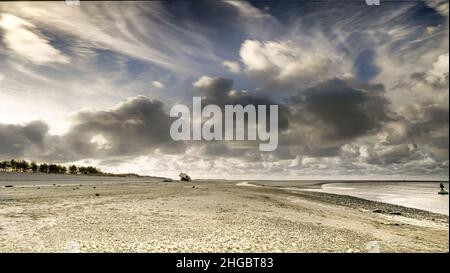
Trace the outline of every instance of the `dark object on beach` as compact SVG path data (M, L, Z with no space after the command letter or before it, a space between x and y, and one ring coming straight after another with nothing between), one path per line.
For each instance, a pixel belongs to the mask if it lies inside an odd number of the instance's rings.
M185 173L182 172L178 175L180 176L180 180L183 181L189 182L192 181L190 177L191 176L189 176Z
M56 186L56 184L53 184L53 186Z
M192 186L192 188L197 188L194 186L196 185Z
M13 187L15 186L11 185L5 185L4 187L6 188Z
M96 189L95 185L94 187L93 185L93 189Z
M173 182L173 180L169 178L165 179L163 179L162 182Z
M100 194L98 193L96 193L95 196L100 196Z
M437 193L439 194L449 194L444 188L444 186L442 182L441 181L440 186L441 190Z
M392 215L401 215L401 212L395 211L388 211L380 209L376 209L371 212L376 213L386 213Z
M396 211L392 211L390 212L389 213L389 214L394 215L401 215L401 212Z

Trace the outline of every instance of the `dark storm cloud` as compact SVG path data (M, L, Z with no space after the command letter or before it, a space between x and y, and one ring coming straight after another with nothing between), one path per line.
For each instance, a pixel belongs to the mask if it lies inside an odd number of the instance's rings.
M233 81L229 79L218 77L211 77L203 76L193 84L195 89L195 95L202 96L202 105L214 104L220 106L223 112L225 105L241 105L244 107L251 105L258 109L258 105L265 105L268 110L271 105L278 105L278 125L279 131L283 131L287 129L289 123L287 114L289 113L286 105L276 102L265 94L243 90L240 91L232 89L233 85ZM255 158L254 152L258 150L258 143L254 141L235 141L233 142L213 142L205 143L199 150L200 154L205 156L226 157L238 157L244 160L251 158ZM267 109L266 123L268 124L270 120L270 113ZM245 121L245 132L247 132L247 118Z
M313 87L306 89L291 97L289 104L290 114L289 112L290 134L283 134L282 138L282 143L293 145L297 145L301 147L301 152L311 156L332 156L340 153L340 146L362 136L372 134L381 129L383 122L389 120L388 111L388 103L383 96L384 91L382 85L368 85L357 88L352 87L340 79L334 79L317 84Z
M449 136L449 114L448 110L434 105L431 105L423 109L420 120L415 122L410 122L408 125L408 131L405 140L411 141L419 146L425 152L426 152L438 160L448 160Z
M163 103L143 96L138 96L121 103L117 108L106 111L83 111L78 113L76 117L77 122L64 137L67 146L81 157L95 157L116 156L139 155L146 154L154 150L159 148L169 153L180 153L184 151L184 147L182 143L178 142L173 142L170 137L170 126L171 120L163 108Z
M416 156L416 152L420 152L424 156L440 162L448 160L449 126L448 95L449 80L448 67L448 54L444 54L433 64L433 68L428 71L411 73L409 80L399 83L396 88L407 90L418 90L410 96L411 103L405 99L405 104L401 109L402 111L396 117L401 133L397 132L389 133L387 140L388 144L397 145L401 143L410 143L417 148L410 156ZM428 96L420 96L422 92ZM447 61L447 68L445 63Z
M376 84L354 87L339 79L332 79L301 91L282 103L278 103L280 108L280 147L272 154L276 159L293 160L297 155L322 158L346 155L341 148L347 144L351 144L360 137L369 137L384 130L384 125L392 121L405 127L405 133L399 136L388 132L387 140L376 147L370 145L365 163L380 165L386 165L419 159L419 149L436 158L446 159L448 150L448 110L433 105L420 111L421 119L413 122L402 117L391 114L388 108L389 104L384 97L384 85ZM261 159L256 146L251 143L239 142L230 143L216 142L185 143L172 141L169 134L171 120L166 113L162 102L141 96L129 99L113 109L104 111L81 111L76 116L76 123L65 136L49 136L47 125L42 122L33 122L26 125L0 125L0 156L31 156L35 159L64 162L88 158L113 159L118 162L134 156L149 154L157 149L166 154L183 154L187 144L200 155L212 158L225 157L255 162ZM197 86L197 91L204 95L204 104L214 103L222 106L226 104L257 105L268 105L276 103L264 95L250 92L232 90L233 83L230 79L210 78L202 85ZM350 156L349 161L355 159Z
M256 109L258 105L270 106L271 105L278 105L279 108L278 113L278 124L279 130L285 130L288 126L288 118L287 116L288 110L284 104L275 102L275 101L265 94L261 94L256 92L241 91L233 90L233 81L229 79L218 77L213 78L207 77L203 77L193 84L199 95L202 95L204 105L209 104L214 104L223 108L224 105L241 105L244 107L248 105L253 105ZM270 120L269 116L267 116L266 121Z
M27 139L28 139L33 143L40 145L44 144L44 139L49 129L49 128L44 122L40 121L34 121L24 126L22 130Z
M364 158L364 162L368 163L373 165L384 166L397 163L405 163L414 159L418 159L417 146L410 144L402 143L397 145L379 145L377 148L371 147L367 149L367 154Z
M76 122L69 132L62 136L53 136L48 134L48 126L39 120L25 125L8 125L0 124L0 156L7 157L31 157L35 160L58 161L62 162L73 161L88 158L125 157L149 154L157 149L166 154L179 154L184 152L185 147L183 143L171 141L169 128L171 120L163 108L163 103L143 96L139 96L127 100L114 109L103 111L81 111L76 114Z
M24 125L14 125L0 124L0 156L12 157L17 156L24 156L25 152L30 149L34 149L43 148L45 138L48 132L48 126L44 123L40 121L34 121Z
M323 129L319 134L323 140L340 140L351 139L365 134L380 127L381 121L387 119L385 106L387 105L386 100L380 95L380 91L373 90L369 92L352 88L342 81L338 79L334 79L329 81L321 83L311 88L309 88L292 98L292 103L299 113L305 117L310 119L318 125L320 124Z
M232 105L264 105L279 104L279 110L280 146L274 156L280 159L293 159L298 154L314 157L327 157L340 155L342 146L358 138L376 133L382 129L383 123L393 119L389 115L388 102L384 97L384 87L380 84L362 85L354 88L344 81L337 78L322 82L310 88L297 92L297 94L282 102L275 102L263 94L252 92L232 90L233 82L228 79L203 77L194 84L199 94L203 96L203 104ZM238 156L244 154L233 151L236 147L243 148L236 145L234 149L224 144L218 147L207 144L202 150L205 155L226 156Z

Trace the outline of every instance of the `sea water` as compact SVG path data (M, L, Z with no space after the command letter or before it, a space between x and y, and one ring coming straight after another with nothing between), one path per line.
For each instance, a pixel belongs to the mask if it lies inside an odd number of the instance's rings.
M433 182L341 182L337 183L328 183L322 185L320 191L330 193L346 195L357 197L365 199L404 206L449 215L449 195L442 195L437 193L440 192L439 183ZM449 183L445 181L444 185L447 192L449 188Z
M441 195L437 193L440 191L440 182L419 181L339 181L307 180L297 181L293 180L291 181L251 181L247 183L259 185L283 188L289 190L312 191L316 191L357 197L369 200L393 204L449 215L449 195ZM449 191L449 182L443 182L446 190Z

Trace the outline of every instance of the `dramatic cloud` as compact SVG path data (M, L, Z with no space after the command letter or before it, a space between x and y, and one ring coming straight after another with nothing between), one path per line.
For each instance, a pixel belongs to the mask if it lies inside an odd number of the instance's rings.
M76 123L64 137L65 141L69 148L81 157L93 158L112 156L119 156L140 155L151 152L156 149L159 149L169 153L173 152L182 153L184 149L183 143L171 141L169 128L171 121L168 115L164 111L162 102L142 96L129 99L120 104L114 109L106 111L82 111L76 114Z
M429 71L423 72L418 72L411 75L411 79L416 81L421 82L426 85L428 85L435 89L449 89L449 53L443 54L439 56L437 62L433 63L432 67Z
M289 115L290 125L287 131L282 134L282 145L299 146L301 154L316 156L334 156L340 154L341 146L359 137L375 133L381 128L383 123L389 120L388 103L383 96L384 91L382 86L377 85L355 88L338 79L333 79L304 90L292 97L289 102Z
M244 90L240 90L240 91L232 89L234 82L229 79L217 77L213 78L207 76L203 76L193 83L193 85L199 92L198 94L202 96L204 104L213 104L218 105L223 108L226 105L241 105L244 107L248 105L252 105L256 107L259 105L271 106L269 105L279 105L278 116L278 126L279 130L285 130L288 125L288 109L282 103L278 103L266 95L255 92L251 92ZM269 121L271 115L267 115L266 121Z
M44 146L44 140L47 134L48 130L48 126L44 123L40 121L35 121L25 125L12 125L0 124L0 156L9 157L22 157L34 153L34 151L38 150Z
M444 160L448 160L449 128L449 113L448 108L443 108L431 105L424 109L420 121L410 122L408 126L404 141L410 141L416 144L426 153L436 159L441 161Z
M348 176L356 179L384 177L407 178L443 178L448 176L449 108L449 53L448 0L388 2L374 8L355 2L261 1L137 2L81 2L80 6L69 6L61 2L48 3L0 2L0 159L23 158L69 164L75 162L97 165L108 171L174 176L180 171L187 171L195 177L270 178L338 178ZM170 137L170 108L177 104L191 105L193 96L202 96L202 104L272 105L279 105L279 146L275 152L259 152L256 141L197 141L175 142Z
M320 134L320 139L333 140L350 139L364 134L381 126L380 121L387 120L386 101L383 97L383 86L376 86L367 90L359 90L352 88L340 80L334 79L317 85L300 92L297 96L293 98L294 105L300 107L295 110L299 111L301 116L307 120L310 116L319 122L313 125L317 129L322 128L323 130Z
M146 154L150 154L156 150L168 154L184 152L186 146L181 142L174 142L170 137L169 130L171 119L164 110L162 102L142 96L138 96L121 103L113 109L104 111L92 111L84 110L75 114L75 124L64 136L53 136L48 133L48 126L39 120L25 125L12 125L0 124L0 156L9 157L31 157L36 160L59 161L67 162L87 158L119 158Z
M318 82L335 77L342 76L345 66L344 62L336 56L332 57L326 50L321 51L319 48L311 49L303 48L290 41L276 42L270 41L265 43L254 40L246 40L242 45L240 52L240 56L247 72L256 79L263 82L270 88L276 88L291 89L308 87Z

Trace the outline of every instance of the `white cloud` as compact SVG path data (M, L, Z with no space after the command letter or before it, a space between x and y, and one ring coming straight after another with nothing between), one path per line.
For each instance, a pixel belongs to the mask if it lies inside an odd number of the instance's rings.
M229 61L225 61L221 64L223 65L229 69L232 73L240 73L241 69L239 63L237 62Z
M240 57L245 66L245 71L257 79L263 81L267 85L271 87L284 87L288 88L297 87L305 87L310 86L318 82L335 77L340 77L351 70L351 66L336 54L331 54L331 49L316 47L303 47L291 41L284 41L276 42L274 41L262 42L255 40L247 40L243 42L240 51Z
M90 142L96 145L97 147L97 149L103 150L107 149L111 149L111 147L108 140L102 135L100 134L96 135L95 135L92 137Z
M202 77L198 79L198 80L193 83L193 86L196 87L200 88L209 86L213 83L214 79L210 77L206 76L202 76Z
M36 3L31 4L22 2L4 4L0 3L1 9L10 14L14 14L46 28L63 33L73 38L80 49L98 48L106 49L151 63L184 75L190 75L201 68L201 61L209 58L215 61L211 43L196 29L182 27L168 20L169 15L160 2L135 2L121 3L112 1L107 3L103 2L89 2L83 3L81 8L66 5L62 2L46 3Z
M39 33L35 26L29 22L19 17L9 14L2 14L0 18L0 28L2 28L4 32L3 40L8 48L18 55L32 62L40 65L53 62L66 63L68 62L68 58L50 44L46 37Z
M152 81L152 86L158 89L162 89L164 88L164 84L158 81Z
M259 18L269 16L263 12L249 3L244 1L223 1L226 3L233 6L243 15L248 17Z
M432 68L428 73L428 77L430 77L429 81L436 81L441 82L448 81L449 71L449 53L446 53L439 56L437 61L433 63Z
M295 91L333 76L352 80L354 69L352 64L361 50L368 48L375 50L374 63L380 70L379 76L370 81L385 85L387 98L397 114L406 119L385 124L382 132L372 137L364 137L343 146L343 153L336 158L308 157L295 147L281 146L294 156L300 154L294 159L254 154L244 157L203 157L195 147L182 155L153 154L132 159L125 159L116 165L109 165L113 172L134 172L175 177L181 171L186 171L195 178L205 178L229 176L256 179L258 175L262 178L276 177L320 175L325 168L328 175L360 173L366 178L374 174L398 173L397 168L404 171L403 164L412 173L427 173L416 167L418 163L433 167L437 176L445 163L448 171L448 156L435 157L433 147L422 147L433 142L433 136L439 145L441 137L448 139L448 127L427 132L418 142L417 151L404 144L410 138L409 121L427 121L426 109L444 109L440 112L443 120L448 109L448 76L448 24L433 25L429 22L415 21L406 24L397 18L407 18L411 5L379 14L364 10L341 13L338 8L323 9L284 21L282 27L267 13L246 2L230 0L229 5L235 20L228 22L238 26L240 37L253 37L241 46L241 60L226 60L217 58L212 51L226 57L240 52L229 52L229 46L218 45L214 37L189 24L180 25L171 19L170 12L158 3L128 2L124 4L91 2L81 8L65 7L64 2L46 3L0 3L0 11L14 15L25 22L20 28L46 47L55 50L43 34L51 33L64 41L64 51L69 53L72 61L60 71L52 71L12 59L1 65L0 78L0 123L25 124L31 120L42 119L50 126L49 135L65 135L73 123L69 114L82 108L106 110L124 98L138 94L149 88L165 88L169 92L154 92L153 96L161 96L166 105L181 98L171 94L173 90L185 90L186 78L207 74L220 77L226 66L233 73L244 72L259 79L251 89L283 86ZM126 64L129 57L168 69L128 78ZM100 151L112 147L113 138L106 133L97 135L90 139ZM204 89L223 83L226 88L228 83L213 77L203 76L191 84ZM386 166L380 166L372 162L380 157L386 159L400 157L405 159L401 166L393 163ZM98 66L91 62L105 50L115 58L108 58L108 66ZM305 139L293 139L292 143L320 144L313 133L307 133ZM0 56L20 55L4 42L0 52ZM310 129L291 124L288 133L294 137L295 130ZM331 28L323 18L330 14L336 15ZM243 92L232 90L227 95L237 97ZM1 20L0 31L4 40L6 32ZM413 73L422 75L420 80L411 79ZM316 21L321 24L310 24L305 21ZM437 116L430 116L431 121L436 120ZM323 125L311 123L313 127ZM428 36L420 36L425 31Z

